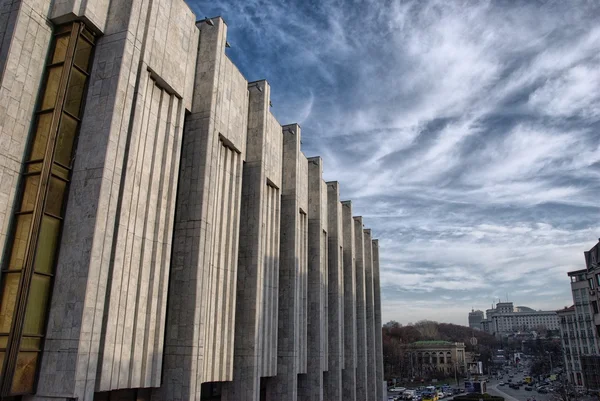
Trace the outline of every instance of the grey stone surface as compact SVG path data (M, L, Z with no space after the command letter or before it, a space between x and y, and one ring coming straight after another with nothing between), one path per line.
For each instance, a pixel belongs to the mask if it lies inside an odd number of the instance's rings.
M306 338L304 334L306 327L306 306L307 236L308 181L307 160L300 150L301 130L297 124L283 126L283 166L281 208L280 267L279 274L279 302L277 368L277 375L267 383L267 398L273 400L296 400L298 384L297 378L302 366L306 366Z
M308 158L308 310L307 331L308 337L307 372L298 377L298 400L309 401L323 400L323 371L328 370L327 351L328 334L327 325L327 309L328 293L327 288L328 242L327 187L322 178L323 167L321 157Z
M70 399L93 401L94 392L141 388L155 400L200 400L202 383L222 382L222 400L259 401L261 390L268 400L371 400L381 366L379 267L379 247L365 235L361 217L352 218L351 202L339 202L339 184L323 182L321 158L307 159L300 150L300 127L295 124L282 127L269 111L270 87L266 81L248 83L225 54L227 27L221 18L212 18L213 25L198 22L183 0L126 1L90 0L0 0L0 253L5 246L19 177L53 24L78 18L103 35L97 41L65 216L37 393L31 400ZM376 376L366 378L371 365Z
M282 128L269 111L270 95L270 88L266 80L250 84L250 89L246 162L243 174L240 234L237 283L236 320L233 381L223 385L222 399L232 401L259 400L260 378L274 376L277 370L277 326L279 266L280 190L282 183Z
M182 81L191 84L196 58L195 51L198 35L192 12L182 0L163 0L161 9L138 0L124 3L112 2L109 9L105 35L98 40L90 80L85 112L83 116L65 219L38 391L43 396L70 394L82 400L92 400L94 391L120 388L157 387L161 382L163 340L174 211L185 106L192 91L184 89ZM164 36L164 32L151 32L145 22L160 17L163 28L178 33ZM165 37L157 43L152 38L155 33ZM165 7L172 12L165 17ZM143 53L150 47L153 53ZM159 49L169 49L169 55ZM153 71L163 71L161 77Z
M247 82L225 55L226 26L221 18L214 18L215 27L199 22L202 37L198 49L198 58L203 61L197 64L192 109L186 120L181 161L180 178L173 250L173 266L171 274L169 297L169 311L164 353L165 363L162 388L154 394L160 400L199 398L201 382L233 380L233 336L235 324L235 305L242 170L246 146L248 97Z
M110 0L53 0L52 9L49 17L57 24L62 24L77 19L81 19L85 21L88 26L94 27L98 31L103 32L105 28Z
M342 201L342 208L343 248L343 268L344 290L344 366L342 372L342 376L343 394L344 400L352 401L356 401L357 346L356 291L357 291L356 282L355 239L354 224L351 201Z
M343 246L342 205L339 198L339 182L327 182L328 228L328 311L328 369L324 376L324 401L342 401L342 369L344 365L344 283L343 256Z
M375 320L374 299L373 276L372 242L371 229L364 229L364 254L363 261L365 272L365 291L366 299L365 304L366 308L366 337L367 343L366 347L367 353L367 396L368 400L377 399L377 392L376 388L380 386L376 381L376 370L375 366L376 362L375 355L376 350L375 341Z
M0 256L4 255L6 241L10 225L18 183L30 128L34 121L33 116L35 103L37 98L44 70L44 65L51 39L52 28L46 17L50 6L50 0L2 0L0 4Z
M364 252L364 234L362 217L358 216L354 218L354 229L355 243L354 247L355 253L356 291L356 342L357 346L356 363L356 401L372 401L368 398L367 375L367 338L366 315L366 292Z
M384 387L383 383L384 381L383 358L382 345L382 330L381 301L380 278L379 251L379 241L373 238L372 243L373 276L374 300L374 307L375 321L374 325L375 331L375 351L377 398L379 400L383 399Z

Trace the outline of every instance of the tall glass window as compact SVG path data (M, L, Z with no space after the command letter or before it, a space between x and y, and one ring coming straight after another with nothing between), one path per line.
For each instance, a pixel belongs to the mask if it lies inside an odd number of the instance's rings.
M1 275L0 320L0 397L33 393L41 354L64 212L64 208L72 165L73 152L77 136L95 39L93 34L85 28L82 22L56 28L37 109L31 141L21 181L20 201L15 216L10 246L10 256L2 267Z

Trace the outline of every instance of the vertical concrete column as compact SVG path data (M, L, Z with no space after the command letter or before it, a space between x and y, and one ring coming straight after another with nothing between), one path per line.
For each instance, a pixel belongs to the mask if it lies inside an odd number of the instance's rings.
M339 199L339 182L327 182L328 226L329 230L328 235L328 336L329 343L328 352L328 370L324 376L324 401L340 401L342 397L342 369L344 365L344 287L343 264L343 239L342 216L342 206Z
M277 349L277 375L267 383L266 395L268 400L288 400L293 401L297 400L298 376L301 364L301 353L305 357L306 339L300 325L305 325L305 297L301 292L306 289L305 285L307 265L307 233L308 187L307 159L300 151L301 130L298 124L283 126L283 163L281 211L280 261L279 276L279 305Z
M185 110L190 109L198 35L192 12L184 4L171 2L168 16L137 1L111 2L104 34L97 41L71 179L58 259L38 387L38 397L70 397L92 401L95 391L129 387L158 387L161 379L167 290L170 267L176 189L178 184L181 143ZM158 41L154 35L158 32L175 31L181 36L176 38L163 33ZM145 22L159 20L159 31Z
M366 312L367 366L367 398L370 400L376 399L377 394L376 390L375 347L375 326L374 303L373 273L372 256L372 241L370 229L364 229L364 262L365 276Z
M357 355L356 332L356 290L355 245L354 224L352 216L352 205L350 201L342 201L343 252L343 268L344 290L344 367L342 371L342 393L345 401L356 401L356 359Z
M181 160L181 167L173 241L173 266L170 280L168 320L167 324L161 387L154 395L157 400L200 399L201 382L232 380L239 225L243 161L245 157L248 110L248 83L225 55L225 47L227 27L221 18L213 18L213 27L203 22L198 23L202 38L197 48L198 56L202 61L196 64L192 108L186 119Z
M270 95L270 87L266 81L259 81L249 84L248 133L247 137L246 162L243 173L238 266L233 381L224 384L222 390L222 400L237 401L258 401L260 397L261 377L275 376L277 368L277 322L279 267L280 194L282 166L282 129L269 111Z
M381 303L380 276L379 253L379 241L375 238L372 242L373 276L374 288L375 340L376 346L376 367L377 389L377 400L382 400L384 396L384 380L382 344L382 326Z
M357 347L356 368L356 401L372 401L368 398L367 387L367 339L366 316L366 300L365 277L364 252L364 237L362 217L358 216L353 218L354 221L355 249L356 287L356 319L357 323L356 340Z
M327 368L327 304L327 258L328 247L327 190L326 185L322 178L322 161L320 157L308 158L308 318L307 331L308 339L307 372L298 377L298 399L304 401L323 401L323 373Z

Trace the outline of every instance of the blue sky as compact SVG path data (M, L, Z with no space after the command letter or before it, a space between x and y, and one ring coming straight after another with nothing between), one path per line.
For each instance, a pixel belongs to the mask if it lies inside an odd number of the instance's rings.
M339 1L187 0L199 18L221 15L228 23L228 39L233 47L226 51L249 81L266 78L272 86L273 112L282 124L297 122L302 126L304 154L323 156L325 179L340 181L342 198L353 200L354 209L380 239L383 319L405 323L426 319L465 324L471 307L486 309L498 297L538 309L558 309L572 302L566 271L584 268L583 251L592 247L600 236L600 11L600 1L511 1L387 0Z

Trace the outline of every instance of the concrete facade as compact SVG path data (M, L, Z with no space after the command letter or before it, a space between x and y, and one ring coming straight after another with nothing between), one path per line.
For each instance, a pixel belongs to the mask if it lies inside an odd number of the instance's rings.
M600 354L600 334L597 330L600 324L600 241L588 251L584 252L585 264L585 269L568 272L573 300L573 306L557 311L562 342L564 359L567 373L567 378L572 385L579 389L585 389L598 392L600 385L597 374L598 363L597 359Z
M249 83L226 55L227 26L221 17L198 21L183 0L13 0L0 2L0 267L0 368L11 366L0 378L0 398L13 395L10 380L26 373L38 377L33 390L25 392L27 400L199 400L203 398L242 401L277 400L373 401L382 399L381 293L379 287L379 246L347 200L340 203L340 184L323 180L324 161L318 157L306 158L301 150L301 129L297 124L281 125L270 111L270 85L264 80ZM68 183L60 236L56 238L52 288L48 288L48 307L37 323L44 331L33 368L27 373L20 348L10 346L23 332L22 324L13 324L26 312L29 279L12 288L7 271L17 243L31 262L38 257L26 242L40 235L35 227L22 239L16 231L31 138L37 122L36 108L52 61L47 57L64 26L83 26L95 35L85 100ZM71 78L65 72L60 82L64 89ZM52 155L54 144L49 142L47 153ZM78 57L73 43L69 49Z

